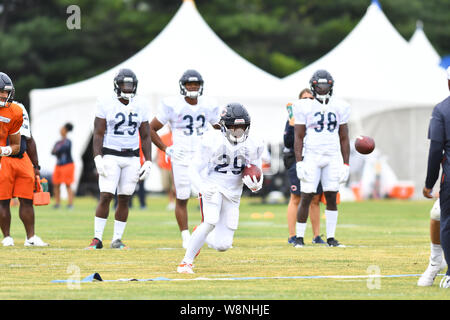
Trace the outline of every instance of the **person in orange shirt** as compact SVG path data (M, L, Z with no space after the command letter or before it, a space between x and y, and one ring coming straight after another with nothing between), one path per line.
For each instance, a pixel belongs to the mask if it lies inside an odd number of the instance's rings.
M171 163L170 158L166 156L165 152L159 149L157 151L157 161L158 165L161 170L161 179L163 190L168 194L169 202L168 207L167 205L167 210L175 210L175 188L174 183ZM173 144L172 137L172 133L171 131L161 136L161 139L165 145L170 146Z
M2 242L3 246L13 246L14 242L10 234L11 215L10 210L10 205L11 199L15 197L19 198L20 205L19 210L19 215L25 227L26 235L25 246L48 246L39 237L34 234L34 220L33 197L35 185L35 176L39 174L39 167L37 159L36 145L29 129L29 122L28 115L25 108L20 103L13 101L15 91L11 79L4 73L0 72L0 190L0 225L4 238ZM28 147L30 155L29 157L26 151Z
M73 159L71 153L71 148L72 144L70 139L66 138L68 133L73 130L73 125L70 123L66 123L60 130L61 140L57 141L54 146L51 153L57 157L57 161L52 178L52 182L54 187L54 195L55 201L54 208L56 209L60 207L60 185L65 183L68 197L67 209L73 209L73 192L71 185L74 181L74 174L75 168Z

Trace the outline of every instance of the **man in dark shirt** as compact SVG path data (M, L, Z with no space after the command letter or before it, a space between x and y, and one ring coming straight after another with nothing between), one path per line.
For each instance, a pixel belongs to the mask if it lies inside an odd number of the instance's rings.
M450 181L449 181L450 167L450 95L436 106L433 110L430 122L428 136L430 143L427 174L423 191L423 195L427 198L432 198L432 189L438 178L441 162L443 171L440 186L440 206L441 210L440 225L440 238L442 247L446 261L450 261ZM440 287L445 288L450 288L450 272L448 268L445 276L440 283ZM447 70L449 91L450 89L450 66Z

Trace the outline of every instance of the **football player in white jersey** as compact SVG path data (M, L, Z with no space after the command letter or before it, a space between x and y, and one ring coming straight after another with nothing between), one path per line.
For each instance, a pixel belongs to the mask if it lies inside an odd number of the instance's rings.
M204 82L200 73L195 70L189 69L183 73L179 81L180 90L181 96L175 96L166 98L162 100L159 106L157 115L153 119L150 124L152 142L171 159L176 195L175 215L182 237L182 246L186 249L190 236L188 225L188 219L187 204L191 194L191 183L187 173L187 168L194 155L196 149L205 132L210 129L209 123L216 129L221 129L218 124L219 118L219 107L216 101L206 97L202 96ZM157 132L166 124L170 125L173 137L173 146L168 146L164 144Z
M297 175L301 182L301 200L297 216L296 230L297 238L293 247L304 247L303 241L309 210L310 203L320 181L322 185L327 204L325 212L326 222L327 244L334 247L343 246L335 239L335 235L338 213L336 199L340 184L348 180L349 172L349 158L350 148L347 123L350 115L350 107L347 103L332 96L334 81L330 73L325 70L317 70L309 81L315 100L305 99L299 100L294 104L295 126L295 139L294 148L297 162L296 167Z
M238 225L240 200L244 182L254 193L261 189L263 181L263 175L258 182L255 177L241 176L245 165L252 164L261 168L262 164L261 158L264 148L262 141L249 137L250 117L244 106L238 103L231 103L226 106L222 113L220 123L222 134L217 131L209 131L202 141L199 149L189 167L188 172L192 182L199 191L200 203L202 214L202 222L193 232L184 257L177 269L178 273L194 273L192 264L194 259L205 242L212 248L220 251L224 251L232 247L233 237Z
M99 177L100 199L96 211L94 226L94 237L88 249L99 249L103 247L102 241L103 233L109 213L110 203L117 190L118 202L115 214L114 232L110 248L127 249L126 245L121 241L127 221L129 209L128 205L131 196L135 190L138 180L143 180L150 174L151 160L151 142L149 124L149 105L147 101L136 94L138 81L134 72L129 69L120 69L114 80L114 88L115 94L99 100L97 107L94 125L93 150L95 163ZM139 153L139 136L145 161L141 167Z

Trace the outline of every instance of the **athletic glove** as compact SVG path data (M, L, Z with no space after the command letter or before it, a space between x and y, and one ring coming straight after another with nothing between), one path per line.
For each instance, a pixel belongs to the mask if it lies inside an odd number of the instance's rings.
M12 151L12 148L10 146L6 146L4 147L0 147L1 152L0 155L1 156L7 156L11 155Z
M339 182L339 183L343 183L347 181L349 177L349 165L347 164L343 164L341 171Z
M95 164L98 174L104 177L107 177L107 175L103 158L101 155L97 155L94 159Z
M145 161L141 167L139 171L139 180L143 181L144 180L149 176L151 167L151 161Z
M200 191L202 198L208 201L210 201L214 195L218 190L217 191L217 186L213 184L206 184L208 185L203 185Z
M165 151L166 155L166 160L167 162L167 157L171 157L169 158L173 161L174 160L180 162L184 162L186 155L185 151L181 149L176 149L172 146L168 146Z
M302 181L308 182L307 178L307 174L305 169L305 165L304 162L301 161L296 163L296 171L298 179Z
M251 177L248 175L247 175L242 178L243 183L253 192L257 192L258 191L262 188L263 182L263 175L261 175L261 178L259 182L256 178L256 176Z

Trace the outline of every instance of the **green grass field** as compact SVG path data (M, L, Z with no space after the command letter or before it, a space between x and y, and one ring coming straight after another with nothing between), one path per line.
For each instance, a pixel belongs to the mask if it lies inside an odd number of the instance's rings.
M148 210L141 211L136 206L131 210L123 241L131 248L126 251L109 249L113 226L113 214L109 219L104 236L105 249L93 251L84 250L93 236L93 221L96 198L77 198L74 210L55 210L50 207L36 207L36 234L52 245L47 248L27 248L23 246L25 234L16 206L12 208L12 223L11 234L15 241L15 247L0 247L0 299L122 299L219 300L363 299L449 299L450 291L439 288L440 275L432 287L422 288L416 286L418 276L367 278L377 269L381 276L421 274L427 266L429 254L429 213L432 201L372 201L341 204L336 236L347 248L331 248L311 244L311 228L308 224L305 248L294 248L287 243L286 204L264 205L256 198L242 199L240 225L235 235L234 247L226 252L217 252L204 246L195 263L195 275L180 275L175 270L184 255L180 236L173 212L166 211L166 197L147 197ZM51 280L82 279L97 271L104 280L157 278L184 279L207 278L212 280L127 282L97 282L76 284L52 283ZM190 229L201 221L196 199L189 201ZM276 279L273 277L292 277L296 276L366 276L351 278ZM238 280L214 280L214 278L270 277L270 279ZM321 230L325 234L325 219L321 218Z

